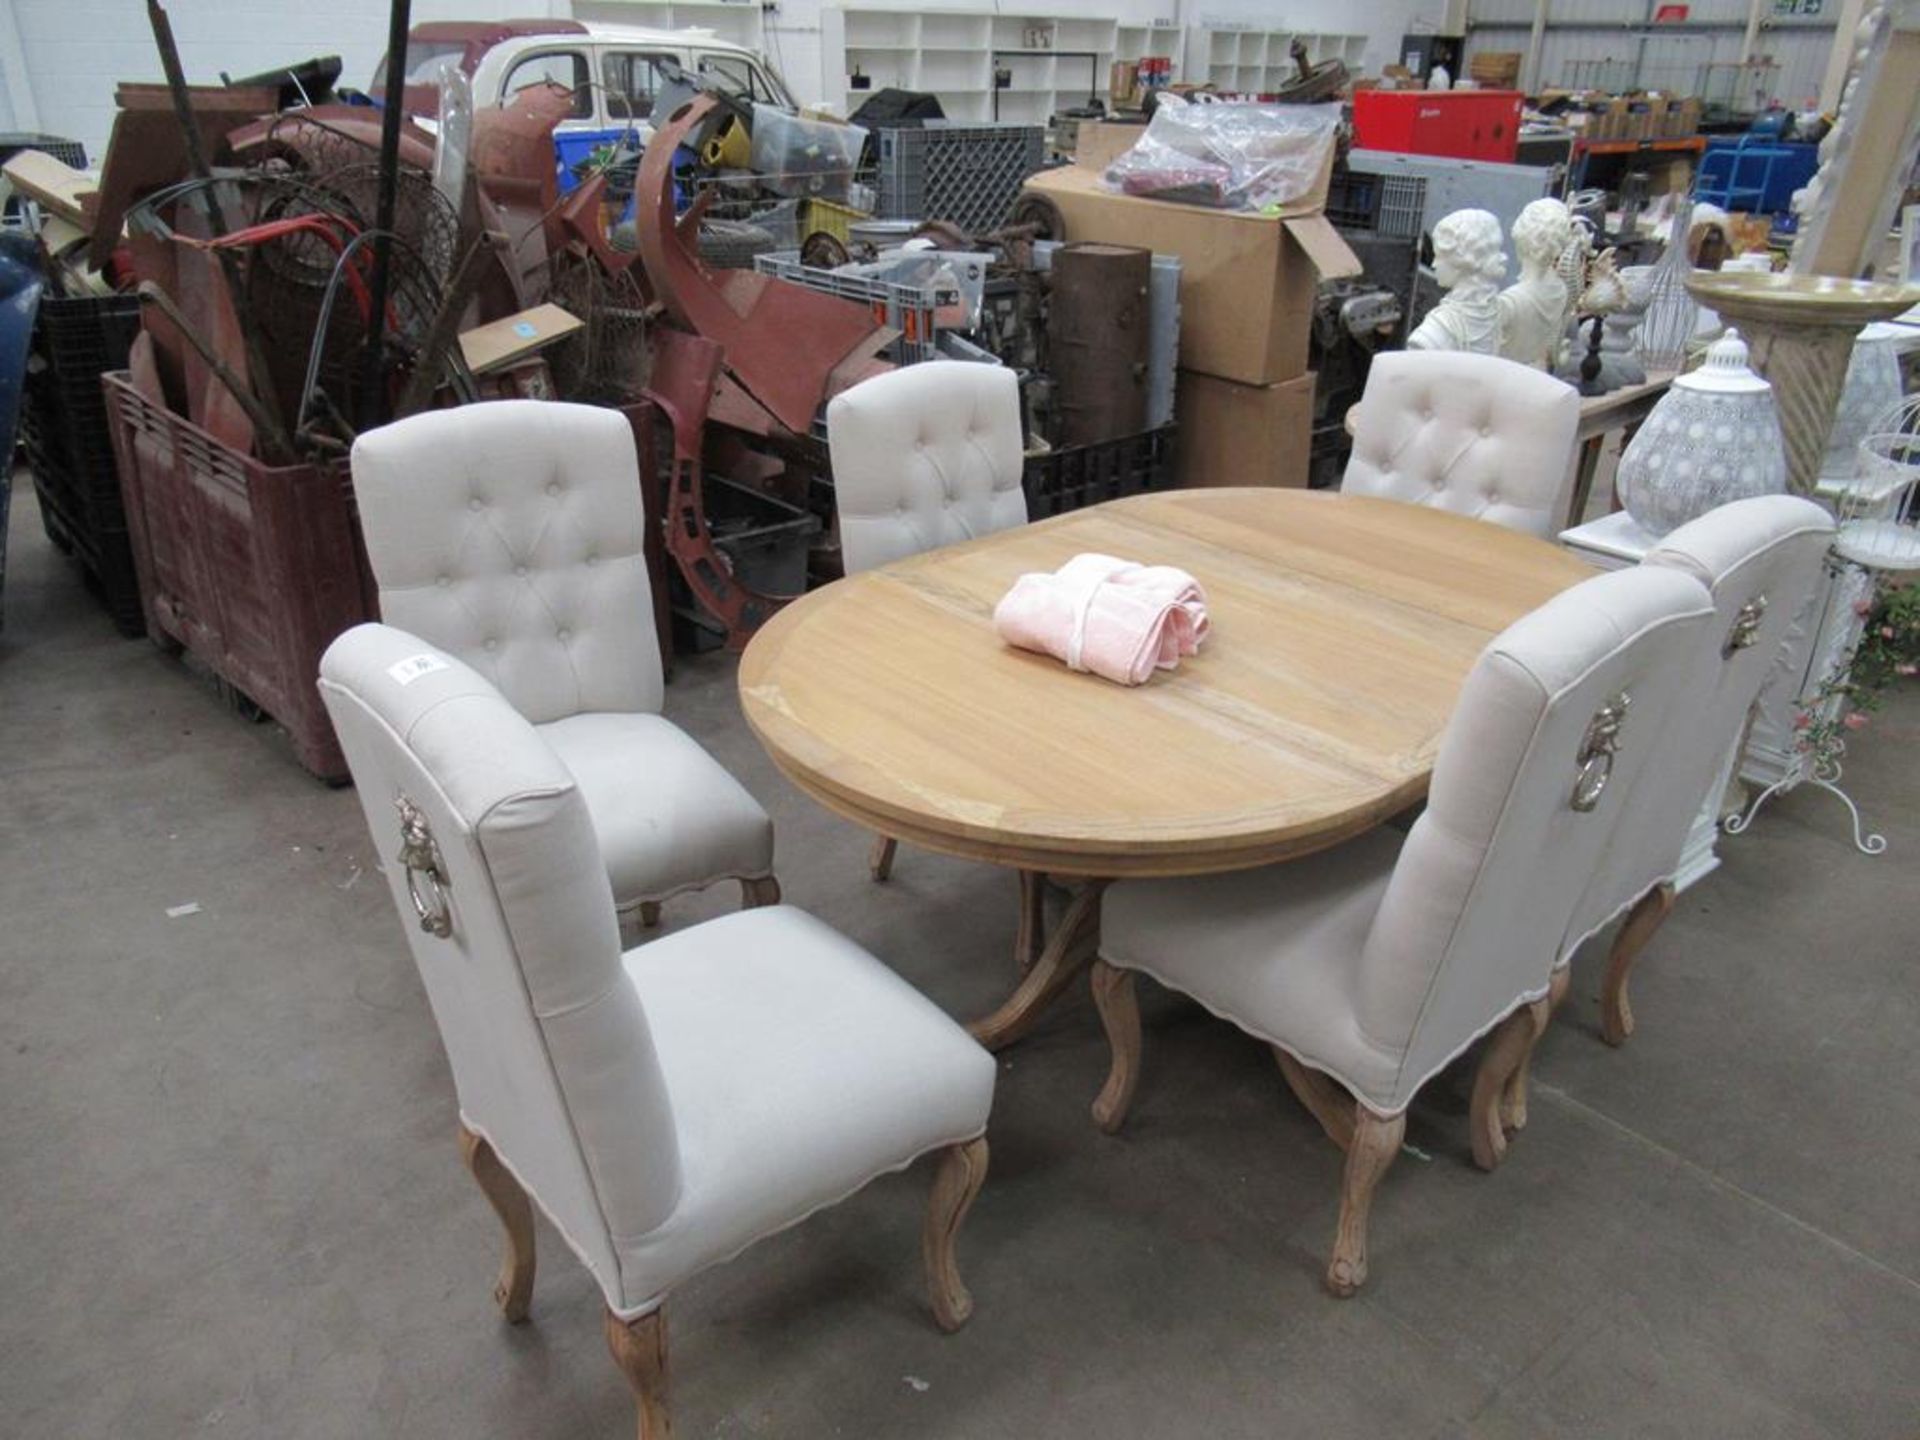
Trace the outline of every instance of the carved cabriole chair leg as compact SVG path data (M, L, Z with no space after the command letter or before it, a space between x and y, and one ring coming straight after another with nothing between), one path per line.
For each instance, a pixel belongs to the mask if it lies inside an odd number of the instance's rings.
M890 879L898 842L893 838L876 834L870 852L870 870L873 881L884 882Z
M494 1288L494 1298L508 1322L519 1324L527 1318L535 1273L535 1244L533 1214L527 1195L486 1140L463 1125L459 1128L459 1143L463 1161L503 1225L506 1244L501 1269Z
M1481 1053L1475 1073L1470 1106L1471 1145L1474 1163L1483 1170L1492 1171L1503 1161L1508 1146L1502 1120L1502 1101L1509 1079L1524 1060L1544 1021L1536 1016L1536 1010L1544 1014L1545 1000L1515 1010L1496 1027Z
M1138 1079L1142 1046L1142 1034L1133 972L1112 967L1097 957L1091 968L1090 980L1092 993L1110 1045L1110 1072L1092 1107L1093 1120L1104 1133L1118 1133L1131 1106Z
M1608 1044L1618 1047L1633 1033L1634 1021L1628 993L1630 975L1639 955L1672 911L1676 892L1671 882L1663 882L1647 892L1635 905L1623 923L1610 950L1602 985L1601 1006L1602 1037Z
M973 1302L959 1272L954 1251L958 1232L987 1174L989 1150L986 1139L982 1137L946 1148L940 1154L933 1180L923 1234L923 1258L934 1319L941 1330L950 1334L963 1326L972 1313Z
M1295 1096L1318 1121L1331 1140L1344 1151L1349 1149L1353 1138L1355 1102L1339 1085L1323 1072L1309 1068L1277 1045L1272 1050L1282 1074Z
M664 1306L632 1321L623 1321L609 1309L605 1315L605 1333L608 1347L634 1395L638 1407L638 1440L671 1440L672 1428L670 1412L666 1315Z
M781 890L776 877L770 875L763 877L740 880L743 909L778 905L781 901Z
M1562 965L1551 976L1549 993L1543 1003L1544 1012L1534 1006L1536 1031L1521 1060L1507 1080L1500 1098L1500 1119L1505 1131L1518 1131L1526 1126L1528 1115L1528 1090L1533 1056L1552 1018L1564 1000L1570 984L1570 967Z
M1400 1151L1406 1124L1404 1113L1384 1119L1356 1101L1354 1108L1353 1133L1343 1173L1340 1213L1332 1258L1325 1276L1326 1289L1339 1298L1351 1297L1364 1283L1368 1274L1367 1227L1373 1191Z

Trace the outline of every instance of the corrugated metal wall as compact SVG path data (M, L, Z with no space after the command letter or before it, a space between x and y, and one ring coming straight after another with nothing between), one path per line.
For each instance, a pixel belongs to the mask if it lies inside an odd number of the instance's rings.
M1687 22L1654 26L1648 23L1655 6L1644 0L1550 0L1538 84L1546 87L1647 88L1696 95L1711 86L1730 87L1741 53L1749 0L1689 0ZM1815 103L1835 31L1830 20L1800 16L1774 18L1771 3L1754 51L1776 63L1767 83L1771 96L1795 108ZM1469 0L1470 49L1526 51L1534 15L1534 0Z

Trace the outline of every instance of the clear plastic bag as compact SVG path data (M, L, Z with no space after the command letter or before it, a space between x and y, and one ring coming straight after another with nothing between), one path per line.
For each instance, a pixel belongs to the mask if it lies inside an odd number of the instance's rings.
M1299 200L1310 192L1332 152L1341 113L1339 104L1285 105L1250 102L1186 102L1173 95L1163 95L1142 139L1111 162L1103 177L1108 187L1130 195L1244 211L1269 212Z

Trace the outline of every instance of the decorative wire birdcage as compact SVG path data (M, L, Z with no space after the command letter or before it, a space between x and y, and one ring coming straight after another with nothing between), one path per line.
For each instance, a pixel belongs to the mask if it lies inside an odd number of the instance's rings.
M1692 267L1688 244L1693 208L1691 194L1677 196L1666 250L1649 275L1647 304L1636 338L1636 353L1647 372L1678 372L1685 362L1688 342L1694 337L1700 308L1686 288L1686 278Z
M1837 529L1833 548L1841 558L1874 573L1897 574L1920 570L1920 517L1916 505L1916 486L1920 486L1920 395L1907 398L1883 414L1858 443L1855 476L1836 487L1834 505Z

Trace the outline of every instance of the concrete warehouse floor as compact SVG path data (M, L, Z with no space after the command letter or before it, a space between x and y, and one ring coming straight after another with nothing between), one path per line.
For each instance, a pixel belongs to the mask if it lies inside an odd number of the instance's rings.
M894 1177L685 1286L673 1304L674 1394L683 1437L1586 1437L1915 1437L1920 1414L1920 1008L1917 998L1920 694L1911 685L1858 741L1849 780L1892 845L1883 859L1854 854L1837 804L1811 791L1785 797L1679 907L1638 972L1639 1035L1621 1053L1597 1040L1593 955L1538 1057L1532 1122L1496 1176L1469 1167L1462 1075L1428 1088L1374 1208L1372 1283L1355 1301L1330 1300L1318 1284L1333 1230L1339 1160L1253 1040L1150 986L1145 1079L1130 1127L1108 1139L1087 1118L1107 1052L1084 991L1002 1059L990 1178L960 1243L978 1312L964 1333L944 1339L926 1317L917 1251L927 1170ZM602 1343L599 1299L585 1272L545 1226L532 1323L509 1329L491 1306L497 1224L458 1161L447 1066L353 794L309 780L274 729L227 714L210 683L143 643L122 641L45 540L26 484L16 484L0 663L0 1259L0 1430L11 1436L612 1437L632 1434L634 1410ZM727 657L684 663L667 704L774 812L786 894L865 943L958 1017L984 1011L1010 983L1011 876L905 849L889 886L867 880L864 836L780 780L740 720ZM677 926L733 905L719 893L667 908Z

